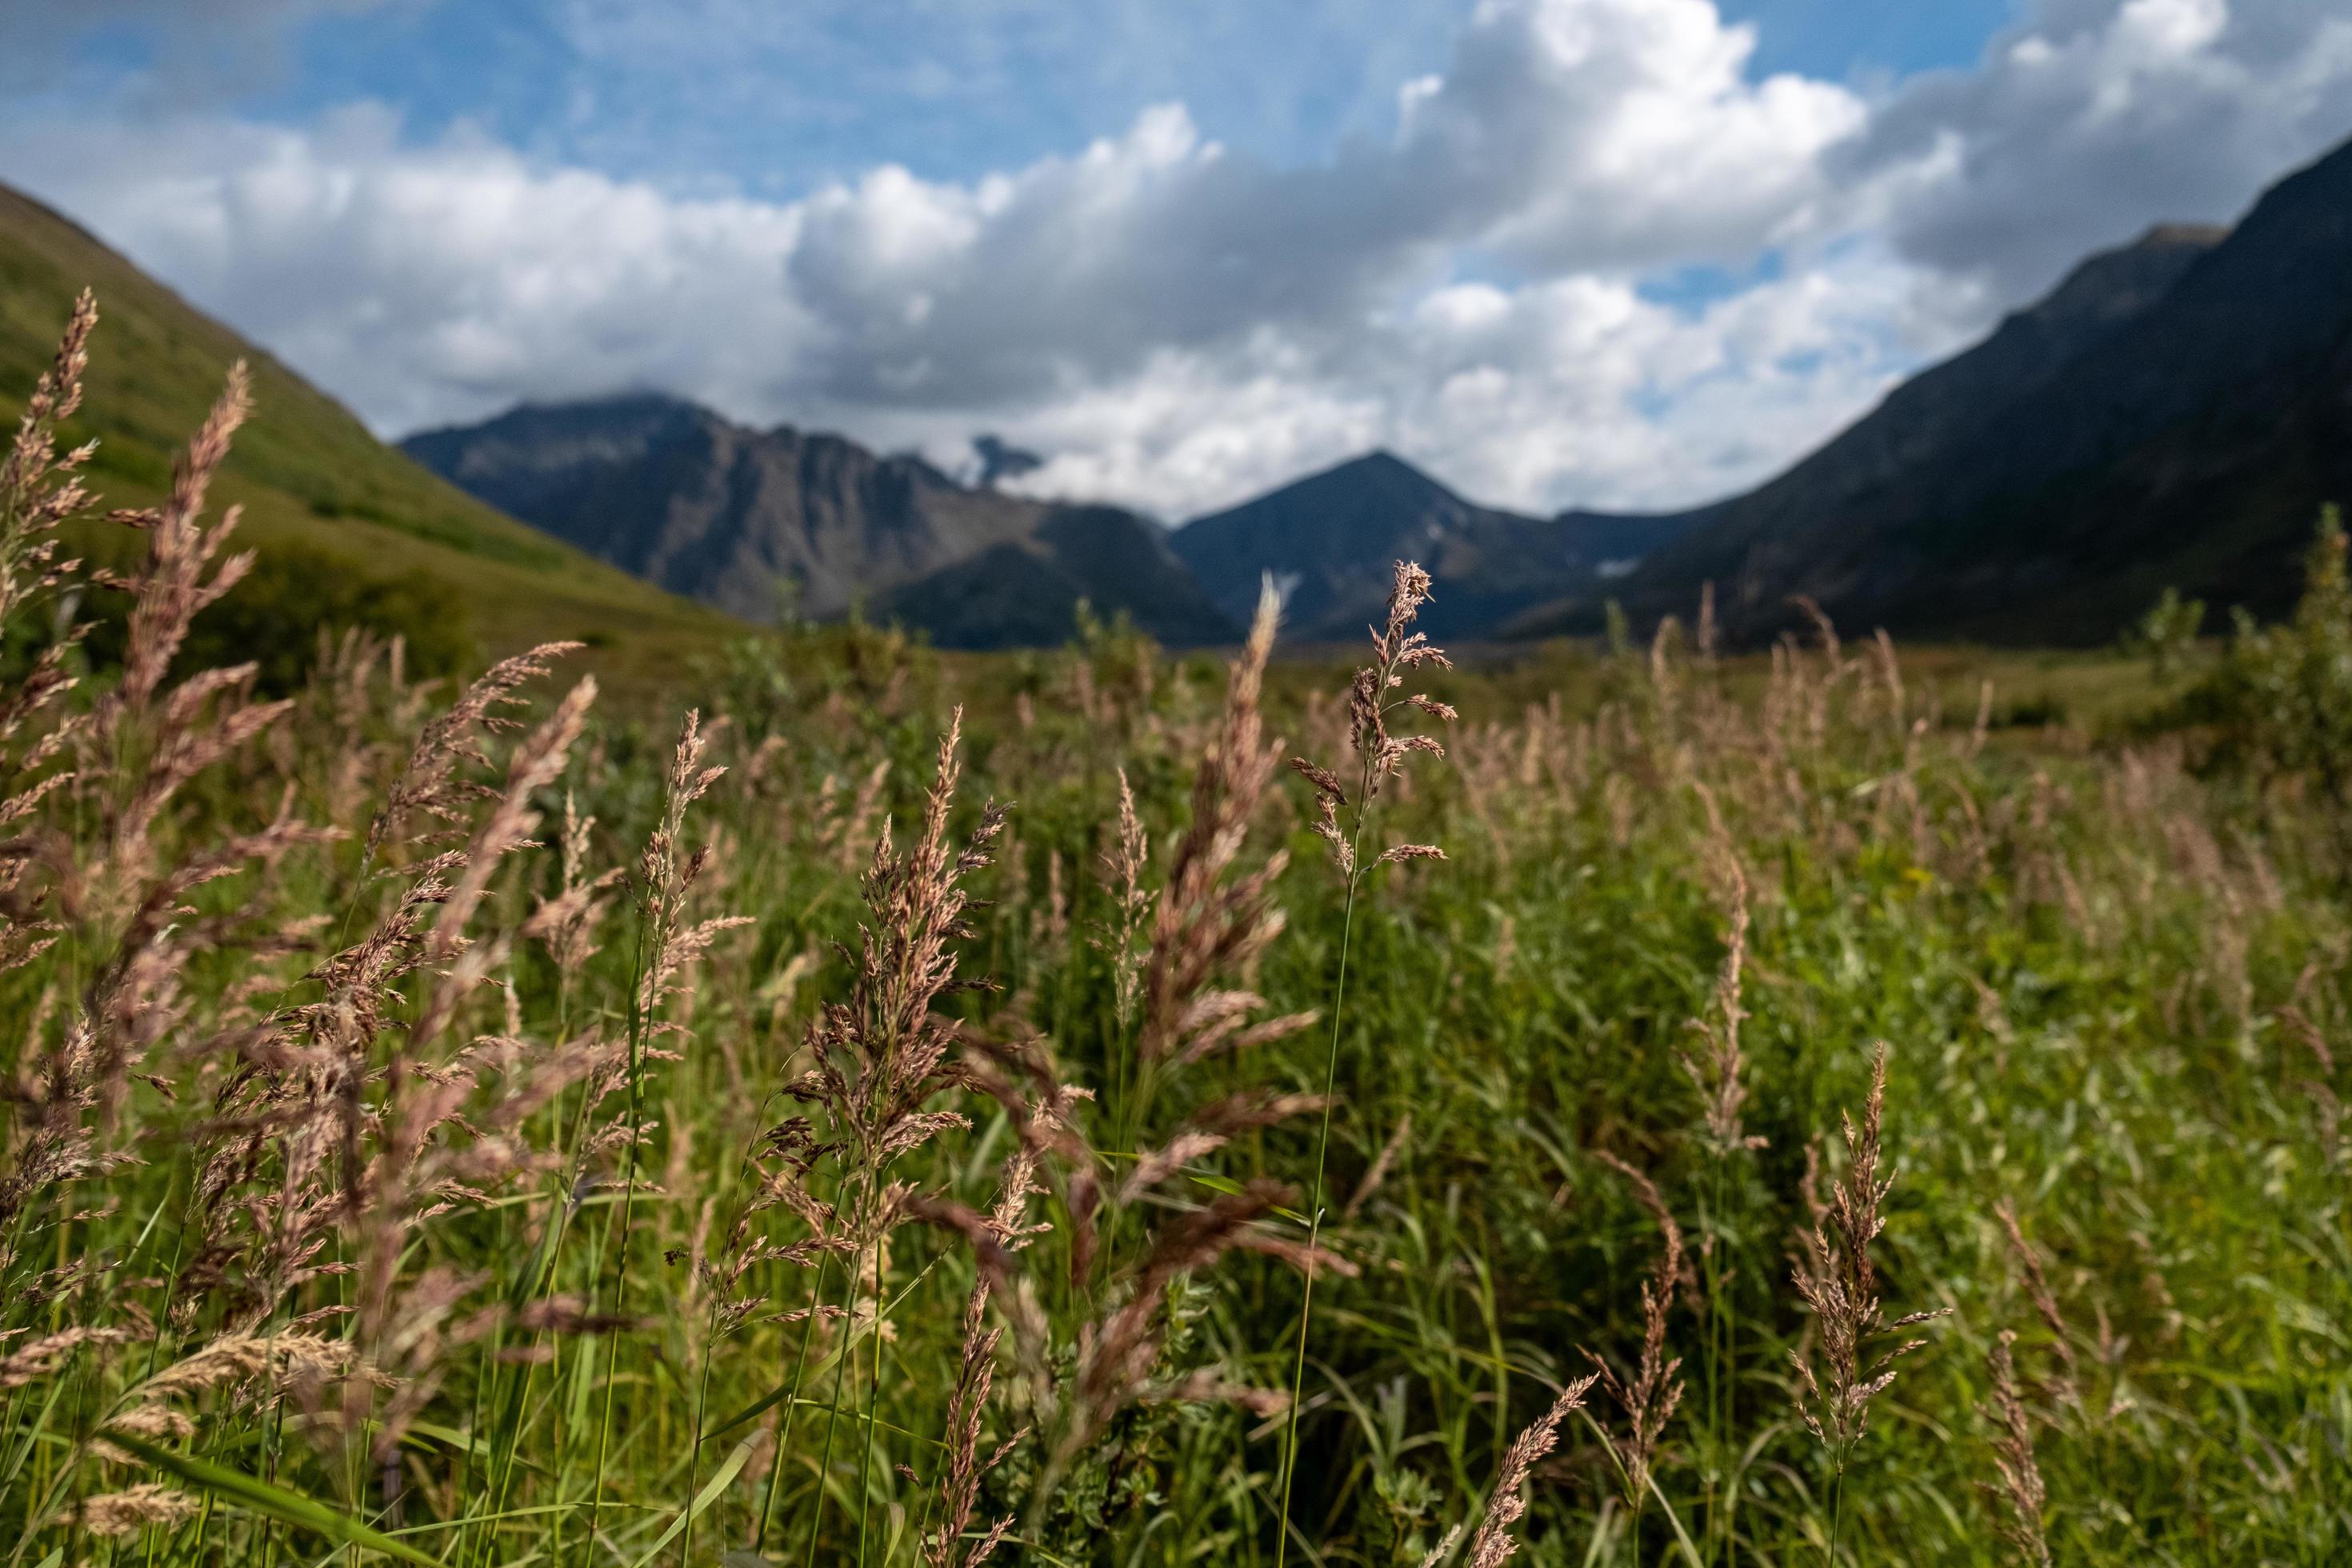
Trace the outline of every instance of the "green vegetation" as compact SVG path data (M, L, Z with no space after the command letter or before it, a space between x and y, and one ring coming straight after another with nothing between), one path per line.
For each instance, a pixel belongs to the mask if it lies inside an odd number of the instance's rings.
M60 432L66 445L98 439L89 479L115 506L153 505L169 487L172 454L208 408L229 363L243 359L252 367L256 411L221 476L215 501L243 508L236 542L316 573L321 608L418 637L430 624L436 647L502 655L554 638L592 642L586 664L625 696L649 692L729 635L730 622L590 559L474 500L381 443L341 406L156 283L83 231L38 205L0 186L0 417L16 420L18 396L46 367L71 301L85 286L97 291L106 313L84 409ZM121 529L91 524L71 530L72 548L104 564L127 565L142 546ZM223 636L273 632L288 619L283 606L256 604L215 616ZM284 665L308 660L315 638L303 627L292 641L243 654ZM243 597L301 585L284 571L278 584L257 580ZM429 618L415 612L418 598L434 601Z
M2316 786L2323 806L2352 831L2352 578L2347 578L2346 537L2336 508L2326 509L2305 562L2305 591L2292 618L2268 627L2238 610L2231 637L2205 658L2192 641L2204 615L2202 605L2167 595L2144 621L2140 636L2158 679L2189 678L2161 721L2201 731L2210 761L2264 779L2308 782Z
M77 497L44 437L77 367L69 352L0 476L0 626L34 626L0 696L0 1004L14 1106L0 1159L0 1522L14 1563L2326 1563L2352 1553L2352 937L2322 762L2273 742L2254 768L2188 731L2147 729L2152 689L2120 661L2011 659L1818 638L1733 664L1682 641L1459 671L1384 643L1402 687L1319 665L1166 658L1114 626L1053 655L955 661L856 624L734 643L700 675L702 707L661 730L601 718L595 688L546 653L502 661L463 692L396 672L383 637L354 633L282 701L193 642L225 559L201 492L239 410L225 400L125 574L120 656L56 626L95 592L50 549ZM2289 638L2336 647L2352 614L2324 569ZM1375 703L1416 696L1437 756ZM2320 679L2286 641L2256 667Z

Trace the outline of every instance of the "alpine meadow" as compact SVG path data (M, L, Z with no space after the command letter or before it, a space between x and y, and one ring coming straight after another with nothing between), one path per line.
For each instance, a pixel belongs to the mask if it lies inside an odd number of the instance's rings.
M1176 654L1092 619L1060 650L955 657L859 621L744 634L673 672L674 706L606 705L562 643L426 680L397 636L329 626L282 694L192 658L191 629L255 564L206 493L249 408L239 366L152 507L118 510L82 486L81 377L105 332L84 299L0 468L0 1006L11 1055L0 1201L0 1533L14 1565L1303 1563L2329 1563L2352 1553L2352 602L2341 530L2323 521L2292 618L2202 643L2176 599L2146 625L2139 665L2084 664L2074 709L1814 620L1762 652L1719 650L1711 598L1650 641L1454 663L1415 627L1433 584L1406 560L1359 656L1276 659L1272 587L1238 649Z

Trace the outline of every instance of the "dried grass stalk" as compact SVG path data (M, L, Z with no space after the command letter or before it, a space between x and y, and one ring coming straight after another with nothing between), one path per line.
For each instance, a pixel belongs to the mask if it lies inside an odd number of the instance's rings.
M2035 1456L2032 1420L2020 1393L2012 1352L2016 1334L2004 1329L1989 1352L1990 1413L1996 1426L1992 1443L2000 1499L2007 1509L2001 1532L2028 1563L2045 1568L2053 1562L2041 1521L2048 1495Z
M1814 1316L1818 1342L1812 1359L1790 1351L1796 1379L1791 1390L1801 1419L1830 1453L1839 1472L1866 1430L1870 1404L1896 1379L1895 1362L1927 1345L1925 1338L1906 1339L1864 1363L1870 1340L1944 1316L1949 1309L1916 1312L1887 1321L1884 1316L1871 1247L1885 1226L1882 1206L1894 1177L1880 1174L1887 1048L1882 1044L1874 1057L1872 1080L1861 1125L1843 1118L1848 1168L1832 1189L1823 1215L1802 1237L1803 1249L1792 1275L1797 1292Z
M1580 1409L1598 1374L1591 1374L1565 1384L1545 1414L1522 1431L1510 1443L1465 1562L1473 1568L1496 1568L1516 1553L1519 1545L1510 1532L1527 1511L1528 1501L1523 1489L1533 1469L1557 1446L1560 1426L1570 1415Z
M1641 1284L1644 1336L1633 1378L1623 1379L1599 1356L1585 1350L1602 1385L1627 1415L1627 1430L1622 1440L1602 1432L1619 1468L1627 1503L1639 1513L1646 1500L1662 1431L1678 1405L1685 1389L1679 1374L1682 1358L1664 1358L1666 1315L1682 1274L1685 1240L1671 1211L1649 1177L1616 1156L1601 1151L1595 1157L1629 1179L1641 1204L1661 1228L1661 1253L1652 1277Z

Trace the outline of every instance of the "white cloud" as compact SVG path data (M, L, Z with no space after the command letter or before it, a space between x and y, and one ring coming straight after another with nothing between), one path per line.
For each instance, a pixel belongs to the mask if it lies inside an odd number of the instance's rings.
M1978 277L2012 302L2045 289L2087 250L2118 243L2156 220L2230 221L2263 185L2352 133L2352 6L2340 0L2046 0L2022 23L1994 41L1979 68L1921 79L1874 112L1868 132L1831 157L1833 173L1873 192L1889 233L1903 253L1932 268Z
M1554 0L1554 4L1486 5L1463 37L1447 83L1418 111L1426 142L1444 154L1428 173L1438 181L1469 177L1491 183L1488 238L1528 263L1554 269L1597 266L1641 266L1749 254L1759 243L1801 226L1822 194L1820 154L1863 126L1866 107L1846 88L1784 74L1751 82L1746 69L1756 43L1752 26L1725 26L1710 0Z
M1391 447L1483 500L1527 507L1694 502L1761 477L1859 412L1900 371L1955 343L2083 253L2159 217L2227 212L2352 122L2352 5L2306 0L2052 0L1969 71L1918 79L1874 102L1836 83L1752 73L1754 37L1701 0L1487 0L1463 30L1447 69L1402 89L1394 135L1346 141L1325 163L1281 167L1232 150L1172 102L1075 152L961 183L883 165L790 202L682 193L525 156L463 129L420 146L403 140L391 111L361 104L298 129L192 113L5 121L0 174L31 184L392 430L480 416L513 401L663 386L750 419L823 425L949 458L982 427L1051 457L1024 485L1191 514L1378 444ZM1672 279L1702 263L1750 280L1673 305Z
M1320 359L1271 333L1229 357L1161 355L1129 375L1008 426L1018 444L1061 455L1018 484L1037 493L1110 495L1157 503L1180 515L1210 509L1379 445L1426 465L1480 500L1517 506L1677 504L1722 493L1755 479L1834 430L1920 352L1951 341L1938 329L1926 344L1904 339L1895 323L1929 320L1912 296L1916 275L1878 251L1855 247L1694 313L1650 301L1628 282L1579 276L1507 290L1484 283L1454 284L1425 293L1407 310L1368 323L1346 354Z
M506 150L464 136L424 151L400 146L388 113L362 106L303 132L209 120L174 121L160 136L143 127L52 128L15 141L18 173L214 312L248 331L389 433L442 419L477 417L526 397L552 398L636 386L674 387L731 407L755 407L815 328L781 280L801 230L798 210L743 200L681 200L583 170L537 168Z

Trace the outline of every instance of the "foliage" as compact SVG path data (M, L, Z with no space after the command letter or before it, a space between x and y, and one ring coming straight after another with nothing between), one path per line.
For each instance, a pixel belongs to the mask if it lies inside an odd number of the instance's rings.
M1556 697L1526 670L1423 670L1446 750L1386 773L1356 862L1416 845L1368 879L1329 874L1315 792L1274 787L1280 758L1381 757L1392 743L1321 667L1173 664L1103 642L1031 660L949 660L871 628L780 633L698 678L701 710L657 736L599 712L562 647L497 664L463 690L419 684L355 634L283 701L199 663L188 630L247 568L206 497L243 401L209 415L140 538L119 677L73 685L65 656L21 661L0 693L0 1006L12 1106L0 1162L0 1520L16 1563L237 1563L425 1559L445 1563L1270 1563L1277 1557L1290 1379L1300 1375L1289 1550L1321 1563L2336 1563L2352 1552L2351 921L2325 859L2336 826L2310 797L2199 776L2178 737L2107 744L1969 719L1892 647L1818 637L1742 664L1667 639ZM42 542L81 469L31 421L3 493L13 620L69 623L92 593ZM1338 1050L1327 1033L1343 931L1349 956ZM1311 1201L1328 1075L1326 1203Z
M268 355L259 353L66 220L11 191L0 191L0 419L16 420L19 396L47 363L68 302L82 287L94 287L107 306L100 350L87 371L90 395L59 429L63 447L98 442L85 472L113 507L155 505L169 491L174 447L206 414L226 363L245 356L253 375L256 408L216 481L216 501L241 508L239 540L270 556L324 553L348 564L343 574L382 583L394 598L428 598L436 622L495 658L553 638L591 643L582 660L618 696L669 681L685 660L717 647L732 623L611 568L479 502L389 448L348 411ZM114 566L135 561L142 547L111 524L68 525L68 552ZM312 637L291 635L292 664L309 659ZM336 578L322 574L312 589L331 595Z
M2212 763L2249 773L2265 782L2291 781L2315 786L2326 808L2352 835L2352 578L2347 578L2346 536L2338 509L2325 508L2305 564L2305 588L2291 618L2278 625L2263 626L2240 608L2227 646L2174 702L2167 721L2200 729L2208 736ZM2151 614L2146 629L2160 669L2186 664L2202 607L2168 595Z
M2168 587L2125 640L2126 651L2147 660L2154 679L2160 683L2195 667L2198 642L2206 616L2206 606L2201 600L2183 599L2175 588Z
M258 555L252 570L221 600L194 619L179 657L189 669L256 663L257 690L278 697L299 691L340 634L354 629L402 642L407 674L425 680L450 677L478 662L479 653L463 620L451 615L443 585L431 575L415 570L391 578L370 577L349 558L331 552L290 545ZM92 668L101 674L121 665L128 629L120 600L101 595L84 644Z

